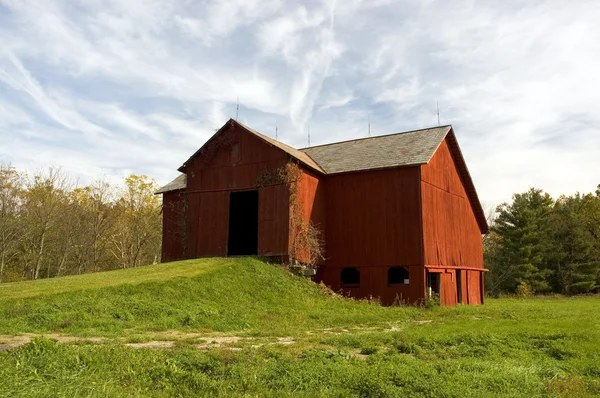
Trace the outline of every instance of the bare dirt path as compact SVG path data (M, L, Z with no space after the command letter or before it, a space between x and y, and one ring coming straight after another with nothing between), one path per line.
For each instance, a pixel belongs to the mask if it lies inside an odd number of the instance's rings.
M250 347L256 348L268 344L290 345L297 341L291 337L280 337L268 340L230 335L202 333L187 333L175 331L167 331L169 332L154 333L129 337L108 338L98 337L83 337L52 333L44 334L40 334L26 333L18 336L8 335L0 335L0 351L6 351L17 348L26 344L38 337L48 338L64 343L104 344L113 343L122 344L129 347L136 348L168 349L173 348L181 344L185 344L200 350L207 350L215 348L228 348L234 350L242 348L233 346L239 343L251 343ZM132 340L143 340L138 342L127 342Z

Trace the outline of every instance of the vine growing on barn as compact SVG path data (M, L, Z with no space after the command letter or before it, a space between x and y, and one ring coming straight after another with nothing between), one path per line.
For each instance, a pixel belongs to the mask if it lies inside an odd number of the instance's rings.
M303 264L313 269L318 263L324 259L324 243L322 230L310 220L308 222L305 218L299 193L299 185L302 175L302 171L296 163L292 162L287 162L282 166L272 171L265 169L258 174L255 186L258 188L269 186L283 184L287 185L289 192L289 203L290 221L289 226L290 230L289 253L289 260L290 264Z

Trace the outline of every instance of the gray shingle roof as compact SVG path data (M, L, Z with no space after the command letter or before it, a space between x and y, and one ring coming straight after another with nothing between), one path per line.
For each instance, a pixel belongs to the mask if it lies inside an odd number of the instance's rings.
M450 130L451 126L438 127L395 134L354 140L318 146L300 149L309 156L328 174L402 166L418 165L428 163L442 141Z
M179 176L175 178L175 179L159 189L159 190L154 193L156 194L160 194L168 192L186 188L187 184L187 178L186 174L180 174Z

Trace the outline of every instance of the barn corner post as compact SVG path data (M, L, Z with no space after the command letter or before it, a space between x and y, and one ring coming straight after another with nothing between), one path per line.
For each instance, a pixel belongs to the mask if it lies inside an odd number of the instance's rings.
M300 195L300 185L304 171L294 162L290 161L285 164L283 172L285 183L287 184L289 192L290 236L289 251L289 262L291 266L299 267L303 266L311 269L315 269L318 263L324 259L324 248L323 231L310 220L310 216L304 213L303 204Z

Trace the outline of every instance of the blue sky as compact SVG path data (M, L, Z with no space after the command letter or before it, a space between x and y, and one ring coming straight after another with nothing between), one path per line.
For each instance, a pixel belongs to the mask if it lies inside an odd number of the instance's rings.
M234 117L237 97L240 103L239 120L266 135L274 136L277 122L280 141L299 147L306 146L308 125L313 145L366 136L369 116L373 136L437 125L436 105L439 101L442 124L452 124L483 204L487 209L534 185L555 195L594 191L600 177L600 2L595 1L343 1L307 2L243 0L229 1L54 1L0 0L0 160L30 171L49 165L60 166L83 183L102 175L115 181L132 172L148 174L164 184L177 175L176 169L230 117Z

